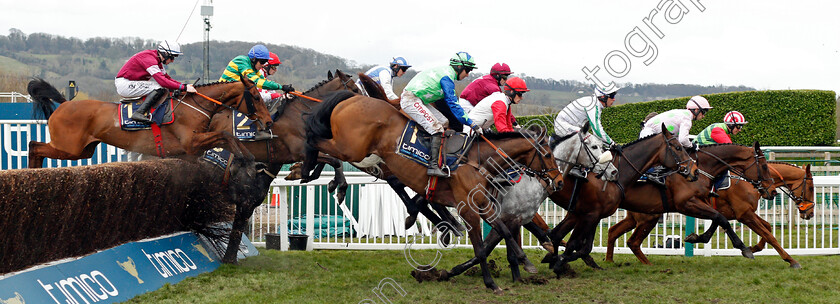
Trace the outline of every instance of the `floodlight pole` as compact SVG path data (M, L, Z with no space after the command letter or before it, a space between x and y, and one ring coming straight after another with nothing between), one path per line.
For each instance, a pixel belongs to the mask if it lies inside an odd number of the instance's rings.
M203 66L204 72L203 79L203 83L210 83L209 65L210 67L210 40L209 35L211 27L210 22L210 17L213 16L213 11L212 0L205 0L205 4L201 8L201 14L204 18L204 32L203 55Z

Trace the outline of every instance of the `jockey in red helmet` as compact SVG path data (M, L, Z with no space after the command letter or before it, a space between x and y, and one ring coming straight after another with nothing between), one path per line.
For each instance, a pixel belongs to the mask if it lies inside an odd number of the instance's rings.
M521 78L515 77L510 77L504 85L504 93L498 92L493 93L481 100L468 115L471 119L483 128L488 128L494 125L499 132L514 132L515 120L511 112L511 108L512 104L518 104L523 98L524 93L530 91L527 87L526 83Z

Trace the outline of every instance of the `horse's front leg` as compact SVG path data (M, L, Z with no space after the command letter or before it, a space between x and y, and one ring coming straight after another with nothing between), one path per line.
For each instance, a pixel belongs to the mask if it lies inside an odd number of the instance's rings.
M738 220L746 225L760 236L762 240L766 240L778 253L782 259L789 263L791 268L799 269L802 266L788 254L781 246L773 235L770 230L765 227L763 219L750 210L750 211L743 215Z
M632 215L628 214L625 218L610 227L608 231L608 237L606 254L605 259L606 262L614 262L613 258L615 247L616 242L619 237L630 231L634 229L636 225L635 219L633 219Z
M755 259L750 249L745 246L743 242L734 231L725 216L724 216L712 208L710 204L707 204L696 197L692 197L684 204L683 208L686 212L680 211L684 214L700 218L711 219L712 223L711 227L700 237L700 240L707 242L710 240L717 226L722 227L732 242L734 248L741 250L743 256L751 259ZM685 238L687 243L690 236Z

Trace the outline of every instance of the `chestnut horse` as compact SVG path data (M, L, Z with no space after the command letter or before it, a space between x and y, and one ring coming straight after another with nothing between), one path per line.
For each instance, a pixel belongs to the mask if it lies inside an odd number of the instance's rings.
M91 158L97 145L102 142L130 151L157 155L152 130L126 131L121 129L119 119L119 103L90 100L78 100L68 101L50 84L40 79L33 79L28 86L28 91L33 99L34 114L44 116L48 121L51 142L47 143L33 141L29 142L28 167L33 168L42 167L44 158L73 160ZM234 144L217 132L208 132L208 127L212 116L225 108L195 94L185 93L174 98L175 108L175 121L171 124L161 126L162 142L165 155L174 156L186 154L193 155L203 152L198 146L222 146L232 149ZM200 85L194 86L199 93L217 100L226 106L248 113L249 118L257 119L265 126L270 126L272 122L256 86L244 76L241 82L225 82ZM53 101L60 104L53 112Z
M625 189L635 182L647 169L659 164L688 176L689 179L696 179L697 166L675 136L663 126L663 132L640 139L626 145L613 148L615 156L612 163L618 170L617 181L605 181L590 174L583 180L568 175L565 182L573 184L548 196L557 205L568 210L574 205L562 222L550 232L555 252L567 230L563 232L564 228L575 229L562 255L549 253L542 261L549 263L554 272L559 276L567 270L569 262L588 255L592 248L596 229L601 219L614 213L625 196ZM575 221L566 221L572 216ZM578 192L573 188L579 187Z
M296 96L279 103L273 123L270 129L277 138L264 141L243 141L242 143L254 156L257 161L266 163L269 167L269 172L276 173L286 164L303 161L305 140L304 118L320 102ZM336 69L334 77L332 72L328 72L327 80L322 81L301 95L316 99L320 99L328 93L339 90L347 90L358 93L358 89L354 83L352 77ZM308 177L300 177L292 176L286 179L295 179L300 178L305 182L317 179L325 163L331 165L335 170L335 179L329 183L329 193L338 189L337 201L342 203L348 186L344 177L341 161L322 153L318 158L319 162L314 174ZM210 124L210 130L228 130L232 129L233 112L227 109L214 116Z
M773 180L769 174L766 161L757 141L753 147L731 144L726 144L702 146L696 153L697 164L702 177L695 182L691 182L682 176L674 175L666 179L666 185L664 189L650 183L636 183L635 181L625 188L625 198L616 206L631 211L660 214L671 210L690 216L712 220L714 227L720 226L725 229L735 248L741 249L742 255L748 258L753 258L751 251L746 247L731 227L725 217L708 205L702 202L703 197L707 197L712 186L712 178L729 170L748 181L760 191L765 198L770 199L775 195ZM554 230L552 239L556 244L567 233L572 229L577 219L577 213L569 213ZM581 256L586 264L597 269L601 269L588 254ZM602 213L602 218L611 215L615 210L608 213ZM667 198L667 202L663 203L662 196Z
M485 286L498 294L502 292L490 275L482 245L480 226L481 218L487 222L504 237L508 246L508 261L515 266L510 269L514 280L520 280L519 269L517 265L518 257L525 253L517 246L510 232L498 216L498 207L491 202L492 195L487 193L488 180L484 175L489 170L504 169L517 166L541 178L551 187L561 186L562 176L558 171L547 140L544 136L533 140L530 133L487 134L490 142L476 141L468 152L466 164L462 164L449 178L440 178L432 202L456 208L469 227L468 232L476 257L481 267ZM409 120L387 102L363 96L356 96L342 91L324 100L307 122L307 156L303 170L311 170L317 151L321 151L346 161L359 162L366 160L368 165L359 163L355 165L367 167L383 162L398 179L417 193L424 193L429 179L424 166L395 153L398 140Z
M763 250L765 243L769 242L782 258L789 263L791 268L801 268L800 264L791 257L782 247L772 233L772 226L756 214L760 194L753 186L733 176L730 188L718 191L719 198L706 199L702 200L730 220L736 219L746 225L761 237L759 244L749 247L753 253ZM790 164L778 162L770 162L768 167L775 181L774 187L784 187L788 189L785 193L796 203L802 219L810 219L814 213L814 186L809 164L804 169ZM661 214L647 214L628 211L627 217L610 227L605 261L612 262L615 243L620 236L636 228L631 237L627 240L627 244L642 264L651 265L639 246L657 224Z

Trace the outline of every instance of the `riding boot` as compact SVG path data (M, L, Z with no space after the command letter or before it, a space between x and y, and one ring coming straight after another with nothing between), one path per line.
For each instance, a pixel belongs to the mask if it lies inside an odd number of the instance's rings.
M151 108L162 95L164 95L167 90L164 88L160 88L153 91L147 95L145 99L134 113L132 114L131 119L140 122L147 123L151 123L151 119L149 113Z
M438 164L440 155L440 149L442 142L442 133L438 133L431 136L430 155L430 159L427 166L427 175L432 176L445 177L450 176L439 168Z
M258 130L257 132L256 130L253 141L267 140L270 139L277 138L278 136L272 134L268 131L264 130Z

